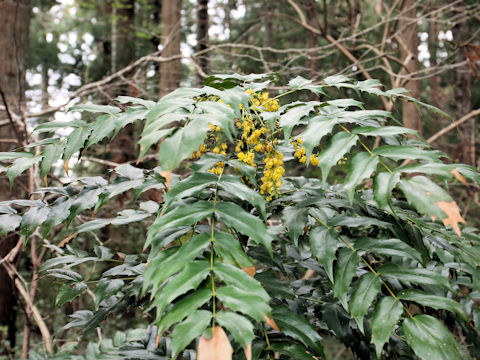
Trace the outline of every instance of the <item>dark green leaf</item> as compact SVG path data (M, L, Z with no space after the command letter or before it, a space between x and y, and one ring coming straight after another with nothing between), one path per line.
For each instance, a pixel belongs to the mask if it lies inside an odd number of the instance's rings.
M334 294L337 298L339 298L344 308L348 311L347 295L353 278L355 276L359 261L359 257L356 251L352 251L351 249L347 248L343 248L339 250L337 262L335 266L334 277L334 284L333 288Z
M349 134L345 132L339 132L334 135L329 141L326 147L322 150L318 156L319 162L320 160L319 166L322 172L322 181L325 183L331 168L347 153L348 153L353 145L355 145L358 139L358 136Z
M208 301L209 301L212 296L212 291L209 289L200 289L191 294L179 301L170 309L162 316L158 313L157 320L160 320L158 324L158 332L162 333L166 330L172 325L183 320L186 317L199 308Z
M216 314L215 320L218 324L223 327L227 329L233 336L236 341L245 349L252 341L255 337L253 330L254 328L251 322L245 317L229 311L221 311Z
M323 349L321 345L321 338L310 323L302 316L291 311L288 307L282 306L275 306L272 312L272 317L280 329L284 334L302 342L305 345L313 349L318 353L323 354Z
M210 311L203 310L199 310L187 316L189 317L181 323L176 326L173 331L171 335L172 341L171 340L172 355L172 359L176 359L177 357L184 348L196 338L200 336L205 330L209 325L211 320L212 314Z
M97 308L101 301L109 298L111 296L116 294L124 285L124 281L120 279L101 278L94 291L95 297L95 301Z
M70 302L75 298L85 291L86 288L87 290L87 285L84 283L80 282L73 285L73 287L72 287L68 284L64 284L57 295L56 300L55 302L57 306L61 306L68 302Z
M404 281L410 282L416 284L427 284L432 285L441 286L448 289L451 289L448 279L443 275L432 270L421 268L410 268L405 266L401 266L394 264L385 264L378 269L378 273L382 275L392 277L399 280Z
M229 254L225 255L231 257L239 267L243 268L247 267L252 266L252 262L248 256L244 251L239 241L232 235L228 233L222 232L215 232L215 250L219 255L224 256L224 254Z
M425 360L441 360L446 359L451 360L466 358L460 354L460 350L457 342L454 337L439 320L429 315L422 314L414 317L405 319L403 323L403 330L408 344L419 358Z
M372 342L375 346L377 355L379 359L384 345L386 343L400 318L403 313L403 307L401 302L389 296L382 299L376 306L373 318L371 323L372 337Z
M407 257L417 261L420 263L422 262L422 257L420 253L410 246L404 242L398 239L383 239L367 238L363 238L355 241L355 248L358 250L366 250L374 253L379 255L396 256L403 258L403 257Z
M347 192L350 203L352 203L355 189L365 178L369 178L372 173L376 170L379 160L379 156L372 156L366 152L360 152L355 155L351 160L349 169L347 177L344 184L344 188Z
M350 302L350 312L352 316L356 321L361 332L364 332L363 324L363 320L364 316L368 313L368 309L377 296L380 291L382 282L380 278L373 273L369 272L361 276L355 286L355 289L352 295Z
M235 311L237 311L247 315L258 321L263 321L265 316L269 315L271 310L267 302L261 297L239 289L233 286L224 286L216 290L216 295L225 306Z
M456 301L452 299L441 296L428 294L419 290L413 289L403 290L397 295L400 299L415 302L421 305L431 307L435 309L445 309L457 314L466 320L468 319L465 314L460 304Z
M310 231L309 238L312 255L316 257L318 261L324 268L329 278L332 283L334 282L333 273L333 263L336 258L336 253L338 246L338 240L336 232L332 229L329 230L328 228L321 226L317 226Z

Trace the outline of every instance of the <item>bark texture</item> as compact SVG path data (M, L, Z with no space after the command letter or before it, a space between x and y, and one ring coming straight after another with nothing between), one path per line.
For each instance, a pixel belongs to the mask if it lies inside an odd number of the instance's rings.
M29 36L30 0L2 0L0 6L0 89L4 96L9 111L14 119L20 119L24 110L25 76L25 67ZM0 266L0 327L6 327L7 339L2 339L2 333L0 332L0 355L8 352L7 348L1 346L4 340L8 340L13 348L15 341L16 300L14 284L2 266ZM19 237L10 235L0 238L0 259L4 257L17 243ZM7 179L3 175L0 179L0 201L18 197L22 195L11 191ZM18 133L20 138L24 137L23 130L17 126L17 134L12 126L1 126L0 131L0 138L9 139L16 139ZM9 151L20 144L0 143L0 151ZM6 106L0 98L0 118L7 119Z
M405 0L402 9L402 17L399 22L399 28L401 32L398 38L401 58L403 65L400 75L413 77L416 75L410 75L418 72L420 68L420 64L418 58L418 45L419 45L417 20L416 19L417 5L416 0ZM422 128L421 123L421 115L414 103L408 102L402 102L402 109L403 124L407 127L417 130L421 133ZM408 79L401 85L410 91L412 96L419 99L421 92L421 84L419 80Z
M208 48L209 36L208 34L209 28L208 1L209 0L197 0L197 46L196 51L202 51ZM197 57L198 64L201 70L206 74L208 74L209 58L208 53L204 53ZM203 77L199 73L197 79L199 84L203 84Z
M182 0L165 0L162 4L162 33L161 37L162 43L162 58L169 58L180 55L181 31L181 14ZM160 97L166 95L179 87L181 78L181 63L180 58L160 63L160 78L159 93Z

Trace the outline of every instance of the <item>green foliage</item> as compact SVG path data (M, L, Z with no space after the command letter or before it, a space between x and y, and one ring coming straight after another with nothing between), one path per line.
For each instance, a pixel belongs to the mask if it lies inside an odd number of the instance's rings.
M273 98L263 91L269 83L264 75L233 75L211 77L202 89L181 88L156 102L126 97L116 99L120 104L133 103L124 112L115 106L80 105L71 110L101 114L91 122L49 123L40 125L36 131L53 133L51 140L38 142L39 155L18 151L0 155L10 179L38 163L43 177L59 159L66 161L116 133L129 122L145 123L140 143L142 158L158 142L158 168L139 168L126 163L115 168L109 181L101 177L82 177L66 185L36 189L36 194L49 195L40 200L16 200L0 203L0 228L3 234L19 229L26 238L37 229L48 240L53 230L62 224L73 226L72 236L57 246L51 244L52 257L42 265L42 272L62 282L55 304L63 305L92 290L95 298L93 308L78 310L61 330L79 326L86 332L101 326L109 314L119 316L128 309L141 310L150 323L144 342L125 333L87 346L86 358L176 358L182 353L184 359L193 358L196 340L208 341L216 324L227 330L235 359L243 359L250 351L255 359L268 358L278 351L282 359L323 359L322 335L334 335L362 359L388 358L453 359L478 356L478 293L479 231L458 226L463 221L455 202L438 183L458 177L454 170L476 183L480 178L475 169L441 162L442 153L428 148L426 143L403 136L415 133L399 126L384 126L394 115L381 110L364 110L364 104L354 98L279 104L283 94ZM93 250L77 250L74 237L88 236L106 227L131 225L137 223L146 224L145 253L119 256L99 241ZM378 81L356 82L343 76L328 77L321 86L299 77L290 82L288 94L309 91L324 98L326 88L346 88L394 99L414 101L401 91L382 91ZM133 204L112 218L82 219L82 213L97 214L110 200L132 193ZM321 171L321 179L307 176L293 177L283 174L297 162ZM81 264L109 264L101 274L90 277ZM453 334L460 332L468 344L468 354L463 354ZM141 197L151 188L163 195L159 203ZM57 137L54 130L67 126L74 129L67 137ZM55 356L65 358L77 350L63 347ZM385 143L373 150L373 137L380 137ZM331 177L332 169L343 174L344 181ZM182 177L171 173L180 166Z

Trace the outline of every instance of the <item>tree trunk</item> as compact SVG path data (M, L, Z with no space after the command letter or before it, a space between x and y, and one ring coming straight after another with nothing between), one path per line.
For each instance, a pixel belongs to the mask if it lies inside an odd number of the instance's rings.
M112 32L112 43L113 47L112 52L112 71L113 73L129 65L135 58L135 28L134 24L135 16L135 0L116 0L113 5Z
M209 26L208 4L208 0L197 0L197 44L196 51L202 51L207 49L209 40L209 34L208 36ZM209 56L206 52L197 57L198 64L203 73L208 74ZM199 72L197 78L199 84L202 85L203 83L203 78Z
M318 18L317 5L316 0L306 0L305 7L306 12L307 16L307 21L309 25L317 29L321 29L320 23ZM318 55L314 52L309 52L308 69L309 67L310 78L315 80L318 74L317 60L314 58ZM308 41L308 48L312 49L318 47L318 35L311 31L307 31Z
M400 49L401 60L404 65L399 74L405 76L415 73L417 73L411 77L418 76L420 65L418 58L418 50L419 40L417 35L418 29L418 25L416 19L416 13L417 9L416 0L405 0L402 9L402 16L399 22L399 26L401 30L398 40ZM413 102L402 102L403 124L407 127L422 132L421 123L421 115ZM420 80L414 80L408 79L401 85L411 92L412 97L419 99L421 94L421 85Z
M25 72L26 54L29 40L30 0L5 0L0 2L0 89L6 104L0 99L0 118L8 119L5 104L14 118L19 119L23 113L25 102L24 96L25 90ZM0 266L0 327L7 327L7 338L3 339L0 331L0 344L8 340L12 348L15 344L15 329L16 307L15 289L14 284L2 266ZM14 247L18 240L18 236L5 236L0 239L0 260ZM0 138L24 139L23 129L17 127L16 132L13 126L1 126L0 131ZM6 177L0 177L0 201L16 198L23 195L10 191ZM9 151L21 144L0 143L0 151ZM5 354L10 350L0 348L0 355Z
M471 93L471 72L467 65L456 68L455 75L455 85L454 96L457 109L456 113L458 118L460 118L470 112L472 108ZM459 161L463 163L475 166L475 119L473 118L459 127L459 136L461 143L460 152L461 150ZM454 27L453 32L454 42L459 46L466 45L464 44L471 35L466 22L461 22ZM457 51L456 61L460 63L466 60L466 57L462 47Z
M181 31L181 14L182 0L164 0L162 4L162 33L161 37L162 41L162 58L169 58L180 55ZM179 87L181 78L181 61L179 58L160 63L160 76L159 95L161 97L171 92Z

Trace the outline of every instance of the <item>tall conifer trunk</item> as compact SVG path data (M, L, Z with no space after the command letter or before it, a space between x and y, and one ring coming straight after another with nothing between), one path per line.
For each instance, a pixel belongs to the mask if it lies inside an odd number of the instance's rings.
M0 97L0 118L5 119L9 118L6 112L5 102L14 120L20 118L25 104L25 70L26 56L29 39L30 0L2 0L0 4L0 87L4 100ZM15 342L15 329L16 307L15 288L13 283L4 268L0 265L0 327L7 327L7 339L13 348ZM0 180L0 201L8 200L14 198L19 198L23 195L9 189L8 181L4 175ZM12 124L0 127L0 138L7 139L24 138L23 129L17 126L16 133ZM18 236L10 235L0 238L0 259L10 252L18 240ZM0 146L0 151L9 151L21 144L2 142ZM5 353L9 350L0 348L0 355ZM0 343L6 339L1 339L2 334L0 331ZM14 189L18 189L17 185Z
M180 55L181 31L181 16L182 0L165 0L162 4L162 33L161 37L162 41L162 57L168 59ZM171 92L179 87L181 78L181 63L180 58L177 58L160 63L160 76L159 95L163 96Z

